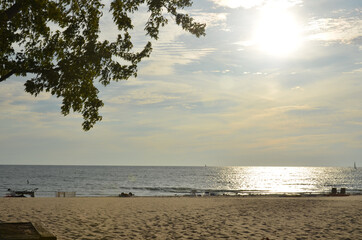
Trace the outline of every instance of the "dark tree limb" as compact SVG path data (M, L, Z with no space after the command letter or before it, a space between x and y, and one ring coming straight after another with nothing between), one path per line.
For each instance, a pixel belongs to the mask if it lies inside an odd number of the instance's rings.
M58 67L54 67L56 68L46 69L28 69L20 71L12 70L6 74L0 77L0 82L2 82L9 78L10 77L14 74L25 73L29 73L40 74L51 71L58 71L61 69Z
M6 10L5 9L5 13L7 17L7 21L11 20L20 10L21 8L21 3L22 1L20 0L16 2L16 3Z
M12 75L16 73L15 70L11 70L11 71L3 76L0 77L0 82L4 81L8 78L12 76Z

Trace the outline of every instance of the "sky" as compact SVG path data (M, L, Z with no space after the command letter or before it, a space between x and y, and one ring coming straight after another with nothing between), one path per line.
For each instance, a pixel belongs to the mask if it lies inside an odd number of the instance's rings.
M207 24L205 37L197 38L171 22L161 30L159 40L154 42L151 56L140 64L137 78L112 83L106 87L99 86L100 96L105 105L100 112L104 119L88 132L82 130L82 116L76 112L64 117L60 112L61 100L44 92L35 98L24 91L25 79L13 77L0 84L0 164L93 165L150 165L173 166L291 166L352 166L354 161L362 167L362 2L357 0L282 0L278 1L252 0L195 0L193 6L184 10L196 20ZM144 24L147 19L147 12L143 8L134 16L135 28L132 33L136 48L140 48L149 40L144 33ZM105 13L101 21L101 39L114 39L116 31L109 13Z

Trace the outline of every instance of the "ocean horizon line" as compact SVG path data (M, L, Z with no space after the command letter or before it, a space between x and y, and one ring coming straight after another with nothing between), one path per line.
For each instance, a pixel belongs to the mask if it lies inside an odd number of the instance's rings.
M16 164L0 163L0 166L66 166L93 167L217 167L221 168L226 167L224 168L233 167L256 167L254 168L261 167L269 167L271 168L276 167L276 168L280 167L293 168L293 167L298 168L298 167L305 168L319 168L317 167L324 168L353 168L353 162L352 165L344 166L336 166L328 165L330 166L314 165L206 165L208 164L202 165L130 165L124 164L126 165L119 164L121 165L113 164L102 164L104 165L98 164Z

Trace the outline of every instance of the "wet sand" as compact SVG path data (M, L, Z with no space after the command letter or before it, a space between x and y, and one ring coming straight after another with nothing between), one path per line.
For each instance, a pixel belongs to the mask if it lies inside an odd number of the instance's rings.
M7 222L39 222L48 230L57 236L57 240L92 239L255 239L260 240L264 238L273 239L361 239L362 233L362 196L350 196L346 197L135 197L129 198L107 197L45 198L0 198L0 221Z

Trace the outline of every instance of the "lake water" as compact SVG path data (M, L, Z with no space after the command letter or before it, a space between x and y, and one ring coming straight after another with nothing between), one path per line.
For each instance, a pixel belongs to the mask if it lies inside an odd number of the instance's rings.
M22 190L38 188L36 197L53 197L57 191L76 192L77 196L116 196L122 192L131 192L138 196L169 196L190 194L190 192L195 191L200 194L207 192L218 194L243 195L259 194L263 195L274 194L294 193L317 194L330 192L332 187L341 188L346 188L348 194L362 194L362 169L331 167L171 167L129 166L36 166L0 165L0 197L7 195L7 189Z

